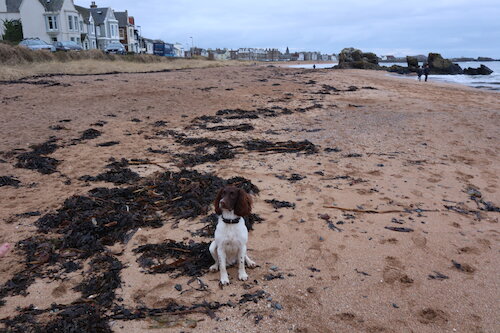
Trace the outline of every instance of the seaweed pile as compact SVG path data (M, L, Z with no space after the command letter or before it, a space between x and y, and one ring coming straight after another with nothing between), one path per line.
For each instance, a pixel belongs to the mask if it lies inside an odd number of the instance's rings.
M85 273L85 279L74 289L80 292L83 298L69 305L54 305L48 309L38 310L31 308L21 309L18 316L2 320L9 332L43 332L47 331L76 332L84 331L99 332L109 332L108 320L115 318L130 319L182 310L203 312L209 314L223 305L206 303L193 305L189 307L175 305L162 309L141 309L129 310L117 304L116 291L122 284L120 273L123 266L116 256L106 250L105 246L110 246L118 242L127 243L139 227L161 227L164 222L160 217L162 211L174 219L194 218L208 213L218 189L228 184L233 184L253 193L259 193L258 188L248 180L240 177L225 180L212 174L203 174L196 171L183 170L177 173L167 172L139 180L136 185L120 188L94 188L85 195L76 195L68 198L58 210L43 216L35 223L40 234L18 242L16 246L24 255L24 267L0 288L0 299L14 295L26 295L28 287L38 278L53 280L66 278L68 272L82 271L84 262L88 262L89 269ZM174 278L183 275L198 277L204 274L212 262L208 249L208 243L191 241L187 244L170 241L163 244L141 246L133 251L141 254L137 262L149 273L172 273ZM110 167L124 167L129 161L121 160L110 163Z
M264 140L252 139L244 142L245 148L252 151L265 152L291 153L296 152L304 152L307 154L312 154L318 152L318 148L314 144L307 140L296 142L297 141L275 142L271 142Z
M251 124L245 123L241 123L243 124L231 125L224 125L209 127L206 126L202 127L206 130L211 131L239 131L244 132L254 130L254 128Z
M96 302L102 306L107 307L111 306L115 298L115 290L121 286L121 282L120 271L122 270L123 266L119 260L110 255L104 254L93 259L90 263L90 271L82 283L75 287L75 291L80 291L83 297L87 298L91 297Z
M193 166L209 162L213 162L225 159L231 159L235 157L235 153L233 151L234 146L225 140L218 140L206 138L195 138L177 137L176 142L186 146L194 146L194 154L186 153L177 154L174 156L181 159L181 166Z
M79 139L80 140L87 140L94 139L98 137L102 134L100 131L91 128L84 131Z
M14 177L8 176L0 176L0 187L6 186L19 187L20 181Z
M173 278L183 275L193 276L198 277L207 272L209 267L213 264L213 260L208 249L210 243L204 242L199 243L193 242L188 245L170 240L160 244L147 244L134 249L133 252L142 254L137 260L140 266L146 269L147 273L163 273L179 271ZM166 261L170 258L170 262Z
M112 333L108 320L103 314L99 308L87 303L76 303L69 305L61 305L53 304L50 308L42 310L36 309L32 306L20 310L20 314L13 318L2 319L1 322L5 325L6 329L0 329L0 332L19 333L66 332L84 332L107 333ZM37 320L40 315L48 316L45 323L41 323Z
M123 158L119 161L114 160L116 159L111 158L111 163L106 166L109 170L96 176L92 176L86 175L79 177L79 180L86 181L103 181L110 182L116 184L131 184L137 182L140 178L140 176L129 168L129 161Z
M57 167L60 162L56 159L45 156L52 153L59 147L54 143L58 140L53 137L46 142L38 145L34 145L30 147L33 151L20 154L16 157L18 161L14 167L35 170L43 174L51 174L57 171Z

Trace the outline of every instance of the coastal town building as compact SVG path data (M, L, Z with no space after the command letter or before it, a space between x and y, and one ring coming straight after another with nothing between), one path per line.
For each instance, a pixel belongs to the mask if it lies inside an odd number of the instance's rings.
M72 0L0 0L0 20L20 20L22 24L24 38L38 38L50 43L58 41L74 41L81 44L81 33L82 27L79 13L75 7Z
M154 49L153 49L155 41L151 39L140 36L139 37L140 53L150 54L154 54Z
M111 43L115 43L119 42L118 20L116 18L113 10L109 7L98 8L94 1L92 4L90 7L90 12L93 18L95 27L97 46L98 49L105 49L107 45Z
M5 21L17 21L21 19L19 8L22 0L0 0L0 38L1 40L4 33L4 27L2 23Z
M194 46L185 51L181 43L166 43L162 41L146 38L140 34L140 26L136 25L134 17L129 15L127 10L118 12L109 7L98 7L95 1L91 2L90 8L75 5L73 0L0 0L0 22L7 20L16 20L22 22L23 38L38 38L49 43L64 41L73 41L81 45L85 50L94 49L104 50L110 43L121 42L128 53L136 53L157 54L167 56L166 52L160 53L155 51L155 44L163 44L168 46L168 56L179 57L187 57L200 56L216 60L276 61L324 61L335 60L335 57L317 52L300 52L290 53L288 46L284 54L275 48L240 48L236 50L220 49L205 49ZM0 39L3 34L3 25L0 23Z
M175 54L175 57L184 57L185 55L185 53L183 45L180 43L174 43L173 46Z
M127 52L139 53L141 51L139 50L138 31L135 25L135 21L134 17L128 15L128 11L127 10L123 12L114 12L115 17L118 21L118 25L120 42L124 45Z
M81 33L80 31L81 39L81 44L83 49L87 50L92 49L96 49L97 47L94 22L91 14L90 13L89 9L79 6L75 5L76 10L79 12L79 20L81 28Z

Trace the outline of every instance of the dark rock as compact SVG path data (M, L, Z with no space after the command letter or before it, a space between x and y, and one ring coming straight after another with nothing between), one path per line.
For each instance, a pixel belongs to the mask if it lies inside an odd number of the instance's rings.
M487 66L480 64L482 65L478 68L471 68L471 67L463 69L463 74L470 75L489 75L494 72L489 68Z
M361 69L380 69L380 66L378 64L378 57L373 53L365 53L358 49L352 48L344 48L339 55L339 64L333 68L346 69L352 68Z
M401 74L408 74L410 73L410 69L408 67L404 67L399 65L393 65L389 67L388 66L387 71L390 72Z
M407 56L406 58L408 66L409 71L414 72L416 72L419 65L418 62L418 58L413 56Z
M431 74L449 74L451 75L462 74L463 72L462 68L457 64L452 63L449 59L445 59L438 53L429 53L427 62L428 62Z

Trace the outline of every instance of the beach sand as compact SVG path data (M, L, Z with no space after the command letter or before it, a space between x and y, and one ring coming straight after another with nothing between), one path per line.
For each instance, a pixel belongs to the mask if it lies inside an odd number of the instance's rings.
M262 66L178 70L164 73L50 77L36 80L50 80L49 84L0 84L1 121L0 126L0 176L13 176L20 181L19 187L0 186L1 242L15 243L37 234L35 223L41 216L19 216L15 214L37 211L43 215L56 210L72 195L85 195L93 187L114 187L113 183L80 181L79 177L103 172L110 158L147 159L156 163L130 167L145 178L157 172L180 171L174 153L192 151L176 143L173 137L154 135L159 130L173 130L188 136L226 140L236 146L252 138L273 141L308 140L318 147L316 154L256 152L239 148L235 158L200 164L191 169L225 178L243 176L261 189L254 199L254 212L264 219L249 234L249 255L260 267L248 269L249 281L238 281L236 268L229 268L231 284L221 289L218 285L219 273L204 273L200 278L208 288L197 288L188 275L173 279L170 274L145 274L132 250L141 245L161 243L167 240L205 242L212 240L189 233L203 227L202 216L174 223L166 216L163 228L140 228L127 244L118 243L108 249L124 266L115 302L130 307L162 308L173 302L186 306L206 301L232 304L213 311L215 318L203 313L176 314L160 321L149 318L128 321L112 319L108 322L114 332L143 332L154 326L177 332L499 332L500 312L499 212L484 211L480 200L500 207L500 113L499 94L450 84L404 80L388 76L383 72L355 70L309 70ZM18 314L16 308L32 305L44 310L54 303L69 304L82 296L72 289L85 278L90 257L82 270L65 275L64 279L37 278L25 294L5 297L6 304L0 307L0 320ZM190 126L194 118L226 109L254 110L275 107L286 108L294 112L273 117L226 120L209 126L248 123L255 128L249 131L212 131ZM30 150L28 146L45 142L54 135L60 148L48 156L61 161L55 174L46 174L16 167L15 149ZM0 260L0 283L4 283L26 267L23 253L16 247ZM68 144L90 127L103 132L100 137L73 145ZM274 209L265 199L293 202L296 207ZM243 294L253 294L261 290L263 298L240 303ZM384 227L411 228L412 232L398 232ZM117 145L101 147L95 144L119 140ZM156 121L166 121L165 127L154 127ZM163 155L147 149L171 151ZM57 131L48 128L57 125L65 128Z

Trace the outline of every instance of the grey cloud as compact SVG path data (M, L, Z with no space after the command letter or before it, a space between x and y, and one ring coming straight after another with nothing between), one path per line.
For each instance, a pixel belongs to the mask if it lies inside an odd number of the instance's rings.
M222 1L176 0L163 1L97 0L98 6L110 6L119 11L127 9L135 18L145 36L191 45L191 35L196 45L204 48L226 47L230 48L247 47L276 47L284 49L287 45L294 50L315 50L329 53L338 52L344 47L352 46L377 53L402 55L401 52L426 53L432 51L440 52L446 56L476 56L480 55L500 57L500 6L497 0L479 0L474 2L458 0L426 0L416 1L361 0L341 1L313 0L307 1L287 0ZM76 1L78 5L88 6L90 1Z

